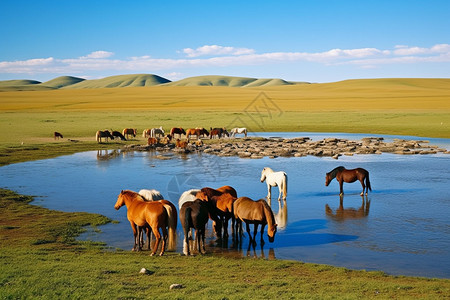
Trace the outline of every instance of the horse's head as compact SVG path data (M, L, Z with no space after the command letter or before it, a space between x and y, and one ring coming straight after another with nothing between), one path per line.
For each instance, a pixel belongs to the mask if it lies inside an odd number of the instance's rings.
M269 242L272 243L274 242L275 235L277 231L277 226L279 225L275 224L270 228L268 228L268 233L267 231Z
M263 182L264 182L264 181L266 178L266 168L264 168L261 173L261 177L260 181Z
M118 197L118 198L114 207L117 210L119 210L124 204L125 206L124 191L122 190Z
M330 173L326 173L326 179L325 186L328 186L332 179L330 175Z

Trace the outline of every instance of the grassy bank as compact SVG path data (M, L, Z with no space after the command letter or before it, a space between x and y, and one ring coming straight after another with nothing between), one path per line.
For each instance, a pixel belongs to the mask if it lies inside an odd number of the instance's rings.
M445 299L450 293L450 280L388 276L381 272L356 271L314 264L305 264L300 262L246 258L242 259L222 258L210 256L185 257L169 251L165 257L150 257L148 252L133 253L128 251L102 251L102 245L89 242L78 242L74 239L82 230L83 226L97 226L109 221L106 217L84 213L67 213L49 210L29 204L31 197L18 195L6 190L0 190L0 257L0 299L26 298L61 299L93 298L172 299L302 299L321 299L342 298L346 299L375 298L379 299L396 298ZM183 284L183 289L169 290L172 283ZM142 267L150 271L149 275L138 274Z

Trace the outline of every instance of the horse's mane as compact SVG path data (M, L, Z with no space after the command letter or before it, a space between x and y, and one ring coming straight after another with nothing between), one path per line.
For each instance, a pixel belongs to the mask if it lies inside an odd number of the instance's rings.
M136 198L136 197L141 199L141 200L145 201L145 198L143 196L136 192L129 190L122 190L121 194L129 198Z
M271 208L268 204L264 199L258 200L263 203L264 209L264 213L266 217L268 223L269 225L269 217L272 223L272 226L276 224L275 218L273 212Z
M214 189L207 187L203 188L202 187L201 192L203 192L208 198L212 198L214 196L219 196L223 194L221 191L218 191Z
M269 167L264 167L263 171L264 170L268 170L274 172L273 169L272 169Z
M345 167L341 166L334 168L333 170L326 174L328 175L332 178L330 179L334 179L335 178L337 173L345 169Z

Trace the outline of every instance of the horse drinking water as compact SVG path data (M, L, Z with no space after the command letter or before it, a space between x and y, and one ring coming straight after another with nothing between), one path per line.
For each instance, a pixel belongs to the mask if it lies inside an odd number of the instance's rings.
M362 187L362 191L360 195L363 196L365 190L368 195L368 190L372 191L371 186L369 179L369 172L363 168L359 168L347 170L344 166L339 166L334 169L326 174L326 180L325 185L328 186L331 181L335 178L339 182L340 188L340 195L344 195L343 188L343 182L352 183L358 180L361 182Z
M283 200L285 200L287 196L287 175L284 171L280 171L276 172L271 169L272 168L266 167L262 170L260 182L261 181L262 182L266 181L268 190L268 193L267 198L270 205L271 199L271 187L274 186L272 187L278 186L279 188L279 194L278 201L280 201L282 196Z

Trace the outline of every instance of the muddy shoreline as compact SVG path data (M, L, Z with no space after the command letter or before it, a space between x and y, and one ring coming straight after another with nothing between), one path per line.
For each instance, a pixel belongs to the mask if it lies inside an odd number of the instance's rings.
M237 156L243 158L257 159L265 157L273 158L280 157L298 157L311 155L313 156L338 158L343 155L350 156L358 154L374 154L391 153L403 155L421 155L442 153L450 155L450 151L434 145L430 145L428 140L413 140L395 139L391 142L385 142L383 137L369 137L358 140L352 140L336 138L326 138L316 141L311 140L308 136L298 138L243 138L230 140L226 139L215 140L212 143L211 140L189 142L185 148L176 147L174 143L147 145L127 145L120 150L125 151L148 151L155 150L162 152L160 159L167 159L163 152L188 153L204 153L222 156Z

